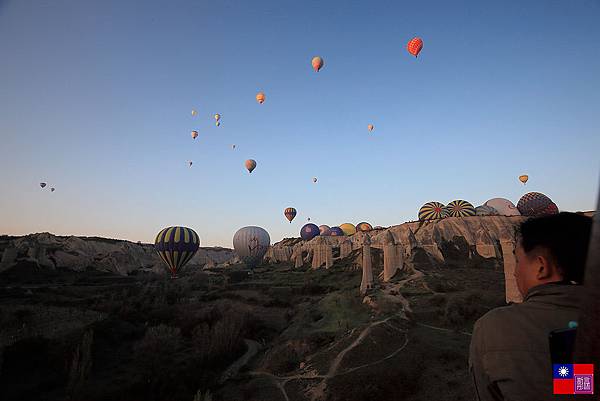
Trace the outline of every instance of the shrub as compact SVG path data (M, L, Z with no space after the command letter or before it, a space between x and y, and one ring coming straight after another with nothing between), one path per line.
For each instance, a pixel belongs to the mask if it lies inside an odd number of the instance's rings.
M481 315L485 309L481 304L482 299L481 294L473 292L469 292L462 294L453 296L447 302L444 313L444 319L447 324L454 327L462 327L469 323L470 323Z

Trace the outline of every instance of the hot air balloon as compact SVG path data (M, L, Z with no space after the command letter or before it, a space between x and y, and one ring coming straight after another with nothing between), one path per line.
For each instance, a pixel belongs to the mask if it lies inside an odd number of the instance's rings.
M372 124L368 124L368 130L371 131L375 128L374 127Z
M236 146L235 144L232 144L231 147L233 150L237 147Z
M317 56L314 56L311 62L313 69L317 72L323 67L324 63L323 59L321 57Z
M240 228L233 237L233 246L237 254L243 263L244 263L252 270L261 262L270 245L270 237L267 231L260 227L252 226Z
M521 214L525 216L534 217L544 215L546 211L553 203L551 199L547 196L541 193L537 192L529 192L522 196L518 202L517 208Z
M519 181L523 183L525 185L528 180L528 175L520 175L519 177Z
M424 204L420 209L418 214L418 218L420 221L429 220L441 219L446 217L446 214L443 203L432 201Z
M256 161L252 159L249 159L245 161L245 166L246 168L251 174L254 169L255 169L257 165Z
M309 218L308 216L307 221L309 221L310 223L311 219L310 216Z
M218 121L214 124L218 127L220 126L220 121Z
M196 130L192 131L191 132L191 136L194 140L195 139L198 137L198 131L194 131Z
M357 231L366 232L373 230L373 227L368 223L366 222L362 222L357 224L356 229Z
M488 216L499 215L498 211L492 207L487 205L482 205L475 208L476 214L478 216Z
M326 225L320 225L319 227L319 231L321 236L329 236L330 234L330 227Z
M40 182L40 187L43 188L44 188L48 185L44 182L42 182L41 184Z
M356 228L353 224L349 223L344 223L339 226L340 228L346 236L350 236L356 233Z
M193 161L188 161L189 167L191 168L193 164Z
M312 178L313 183L317 183L318 179L315 177Z
M54 192L55 190L55 188L53 187L49 189L52 191L50 192Z
M300 231L300 235L303 240L308 241L321 234L320 233L319 227L312 223L308 223L303 226Z
M259 92L256 96L256 99L259 104L260 104L264 103L265 99L265 94L263 92Z
M284 210L284 213L285 217L289 220L290 224L295 217L297 213L296 209L292 207L289 207Z
M155 240L155 248L160 257L167 266L171 274L171 278L177 278L177 273L194 255L200 246L200 239L196 232L190 228L175 226L165 228L158 233Z
M330 228L329 233L330 236L343 236L345 235L343 231L340 227L335 226Z
M192 116L196 116L198 114L196 110L192 109L191 114Z
M423 42L421 38L417 37L415 37L408 42L407 47L408 52L416 57L417 57L423 47Z
M218 113L214 115L214 119L217 121L219 121L221 117L220 114L219 115Z
M489 200L484 203L485 206L489 206L493 208L497 211L499 215L506 216L518 216L521 214L517 208L510 200L503 198L494 198Z
M476 212L474 206L470 203L466 201L462 200L455 200L447 204L445 208L446 212L449 217L460 217L475 216Z

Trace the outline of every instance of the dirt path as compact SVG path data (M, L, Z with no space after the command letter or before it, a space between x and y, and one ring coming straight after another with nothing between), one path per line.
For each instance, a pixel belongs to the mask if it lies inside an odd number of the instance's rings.
M441 331L452 333L459 333L468 336L472 336L472 334L467 332L461 331L457 331L445 328L438 327L425 324L421 323L416 323L416 325L436 330Z
M230 365L222 375L219 381L219 384L222 384L229 379L234 376L238 374L239 370L245 366L257 353L261 347L259 343L253 340L248 339L244 339L247 349L244 355Z

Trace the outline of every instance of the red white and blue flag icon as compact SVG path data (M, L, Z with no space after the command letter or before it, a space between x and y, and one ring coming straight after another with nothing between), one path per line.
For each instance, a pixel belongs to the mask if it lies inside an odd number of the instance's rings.
M594 394L593 370L594 370L593 364L553 364L553 394Z

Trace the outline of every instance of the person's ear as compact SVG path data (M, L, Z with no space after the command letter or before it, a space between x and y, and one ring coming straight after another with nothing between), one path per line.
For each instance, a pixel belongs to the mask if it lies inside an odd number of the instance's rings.
M543 255L538 255L536 258L535 264L536 278L539 280L543 280L551 277L554 273L553 268L550 264L548 259Z

